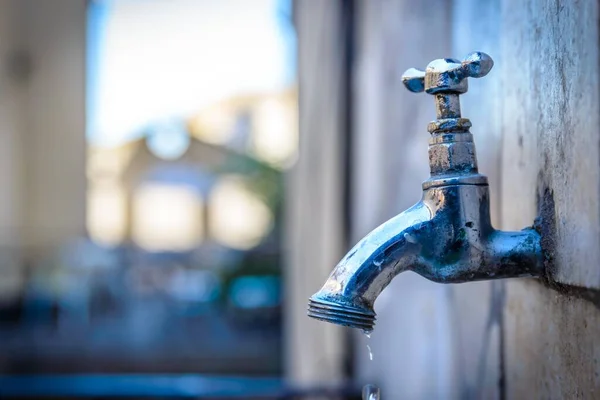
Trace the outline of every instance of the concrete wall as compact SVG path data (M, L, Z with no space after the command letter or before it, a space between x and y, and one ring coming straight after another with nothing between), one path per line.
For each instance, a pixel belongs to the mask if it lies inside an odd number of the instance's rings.
M288 174L286 182L286 293L286 352L286 375L295 385L313 385L344 380L347 361L347 349L346 334L342 328L307 318L306 311L308 298L323 285L333 265L341 258L345 239L343 228L344 210L344 152L346 129L345 45L343 9L340 1L301 1L295 3L294 17L298 36L299 104L300 137L298 162Z
M27 194L23 197L25 208L24 217L27 242L34 247L51 248L61 245L73 238L85 235L85 98L86 0L64 0L48 2L30 1L19 1L22 14L22 34L25 39L24 48L31 60L31 73L25 85L26 110L22 117L24 134L25 188Z
M0 245L3 257L25 248L28 259L36 259L48 249L53 249L85 234L85 72L86 0L63 0L50 2L30 0L0 0L0 185L4 188L0 192Z
M600 259L599 186L600 182L598 121L600 116L598 5L596 1L565 2L553 4L542 1L520 1L504 0L502 4L501 56L503 60L503 102L502 221L504 227L511 228L528 223L535 215L542 215L547 250L551 258L548 267L548 282L532 280L513 280L506 283L506 303L504 308L505 330L504 334L506 391L509 398L597 398L600 394L600 348L597 338L600 327L599 293Z

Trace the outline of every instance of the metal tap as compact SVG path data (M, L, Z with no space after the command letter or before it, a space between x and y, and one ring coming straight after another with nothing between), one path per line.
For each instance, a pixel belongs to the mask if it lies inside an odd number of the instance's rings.
M430 178L423 183L422 200L412 207L384 223L365 237L339 262L322 288L309 299L308 315L316 319L360 329L368 333L373 330L376 317L373 307L375 300L396 275L405 271L413 271L428 279L440 283L455 283L504 278L541 276L543 264L540 234L532 227L516 232L501 231L493 228L490 221L488 179L478 172L473 136L469 131L472 122L461 116L459 95L468 91L468 77L479 78L485 76L493 66L493 60L485 53L475 52L468 55L462 62L454 59L440 59L432 61L424 71L411 68L404 73L402 81L410 92L425 92L435 96L437 119L427 125L431 136L429 144Z

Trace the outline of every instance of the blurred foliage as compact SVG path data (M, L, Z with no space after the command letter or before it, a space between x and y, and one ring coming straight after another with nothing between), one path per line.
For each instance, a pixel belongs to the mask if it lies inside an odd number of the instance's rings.
M283 193L284 189L283 182L283 173L279 170L273 167L268 164L246 155L237 154L228 158L226 163L219 168L216 172L222 174L235 174L243 176L248 189L251 191L265 203L273 213L274 216L278 217L283 198Z

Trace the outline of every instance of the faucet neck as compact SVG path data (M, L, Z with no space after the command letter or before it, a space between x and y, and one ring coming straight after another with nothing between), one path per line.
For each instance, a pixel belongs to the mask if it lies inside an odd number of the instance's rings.
M466 118L462 118L461 113L459 93L454 91L447 91L434 94L437 119L429 123L427 129L432 135L443 133L468 133L471 126L471 121Z
M430 179L424 183L424 189L434 186L441 186L449 184L487 184L487 179L478 173L477 159L473 137L469 130L471 126L470 120L461 117L459 93L455 91L443 91L435 94L435 100L437 119L429 123L428 130L431 134L429 145Z
M434 187L443 186L454 184L464 184L487 185L487 178L483 175L479 174L475 145L473 141L473 137L467 127L463 128L456 127L453 131L434 131L429 141L429 152L430 178L422 184L424 190ZM456 126L461 122L456 119L444 120L449 121ZM443 120L437 120L429 124L440 123Z
M435 102L437 119L461 118L461 114L459 94L452 92L448 92L446 93L439 93L435 94Z

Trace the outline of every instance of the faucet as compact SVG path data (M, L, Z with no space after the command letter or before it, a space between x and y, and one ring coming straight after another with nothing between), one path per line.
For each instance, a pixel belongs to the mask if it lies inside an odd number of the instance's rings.
M378 296L400 272L413 271L432 281L440 283L458 283L482 280L519 277L534 277L542 275L544 268L540 234L533 226L517 232L496 230L491 226L488 181L478 170L470 120L461 116L459 95L468 91L468 77L479 78L487 75L493 66L492 58L483 52L472 52L462 62L455 59L438 59L431 62L424 71L413 68L406 70L401 79L410 92L425 92L434 96L437 118L427 126L430 133L429 150L430 178L423 183L422 199L417 204L382 224L357 243L343 258L334 269L322 288L309 299L308 315L313 318L362 330L369 334L374 328L376 316L373 306Z

